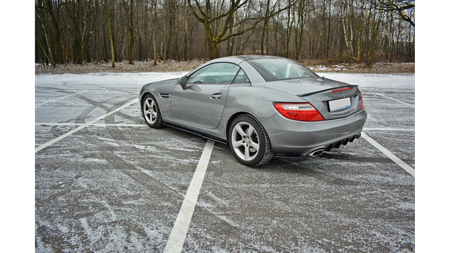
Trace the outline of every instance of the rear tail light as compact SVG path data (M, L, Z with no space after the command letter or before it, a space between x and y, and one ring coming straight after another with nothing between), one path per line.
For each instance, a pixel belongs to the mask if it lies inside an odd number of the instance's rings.
M363 98L362 94L360 94L361 96L361 102L359 110L362 110L364 107Z
M323 121L324 119L323 117L318 110L309 103L277 103L274 105L278 112L282 114L285 117L293 120L304 121Z

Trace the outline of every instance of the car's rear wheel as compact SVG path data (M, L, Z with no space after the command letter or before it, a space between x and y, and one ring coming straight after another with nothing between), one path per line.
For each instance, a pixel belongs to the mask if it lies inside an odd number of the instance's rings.
M141 106L145 121L152 128L158 128L162 127L164 123L156 100L153 95L149 94L146 94L144 98Z
M229 132L229 142L230 148L238 161L247 166L259 166L264 164L271 160L274 155L268 136L261 124L253 117L249 115L239 115L231 124Z

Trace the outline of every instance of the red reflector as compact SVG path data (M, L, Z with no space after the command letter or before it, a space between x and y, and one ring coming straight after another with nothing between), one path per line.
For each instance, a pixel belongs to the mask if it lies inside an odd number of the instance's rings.
M349 90L353 89L353 87L346 87L348 88L343 88L332 90L332 92L338 92L342 91Z
M324 119L323 117L317 109L310 104L308 103L277 103L276 102L275 107L279 113L281 113L284 117L295 120L302 121L323 121Z

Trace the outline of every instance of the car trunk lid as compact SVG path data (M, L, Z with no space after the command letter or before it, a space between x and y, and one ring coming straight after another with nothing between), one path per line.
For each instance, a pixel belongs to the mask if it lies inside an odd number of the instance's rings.
M333 80L319 77L312 77L308 78L303 78L269 82L264 84L274 89L282 90L298 96L307 101L317 109L321 113L325 120L329 120L347 117L359 111L362 99L362 95L357 85L351 85Z
M320 91L304 95L299 96L311 104L321 113L325 120L329 120L342 118L347 117L358 112L361 108L362 98L361 92L356 85L344 85L346 86L337 87L330 89Z

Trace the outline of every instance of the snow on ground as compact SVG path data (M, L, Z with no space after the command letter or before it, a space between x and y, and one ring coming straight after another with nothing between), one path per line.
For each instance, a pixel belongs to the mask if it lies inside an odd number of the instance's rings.
M73 64L69 63L59 64L54 67L50 65L46 66L42 64L35 64L35 74L59 74L72 73L76 74L95 73L129 73L152 72L179 72L192 70L207 62L202 60L192 60L188 62L169 60L165 62L160 62L154 66L152 62L142 61L136 61L132 64L128 64L128 61L116 62L115 68L111 68L111 64L102 62L77 64ZM415 73L415 62L374 62L370 68L364 63L346 63L332 64L315 60L310 61L299 61L312 70L316 72L353 73L371 73L388 74L411 73Z
M189 72L144 72L140 73L101 73L79 74L63 74L41 75L35 75L35 85L46 85L63 84L67 85L86 84L108 84L112 85L123 84L128 84L132 83L138 85L143 85L147 83L168 79L180 77ZM415 88L415 74L409 74L400 75L390 74L371 74L337 73L318 73L319 76L325 76L325 78L333 79L339 81L357 85L361 87L396 88Z
M84 84L125 84L134 83L142 85L151 82L180 77L188 72L143 72L141 73L100 73L78 74L62 74L40 75L35 75L35 85L44 85L65 84L69 85Z
M415 88L415 75L411 74L404 75L386 74L364 74L342 73L317 73L321 76L325 76L327 78L351 84L358 85L361 87L367 87L390 88Z
M211 160L196 210L186 239L184 251L289 251L337 251L339 247L356 251L368 251L372 246L377 251L407 250L415 247L414 226L414 180L388 160L367 142L359 141L336 154L320 159L274 160L272 164L260 170L249 169L237 163L225 145L217 144ZM166 242L204 144L203 140L182 132L169 130L155 132L148 128L134 128L106 125L107 119L104 126L90 127L85 133L73 135L49 149L37 153L34 158L36 179L32 178L30 186L35 182L35 231L36 251L82 251L161 251ZM58 74L35 76L36 93L35 98L39 106L45 101L53 101L37 108L35 114L36 122L88 122L132 96L137 97L137 90L145 83L183 76L187 72L144 72L136 73ZM359 85L365 90L374 90L383 86L388 91L401 89L408 90L408 94L396 99L407 97L415 87L415 75L319 73L327 78ZM385 126L395 128L412 125L412 109L401 110L402 115L390 114L385 105L397 102L367 96L366 104L371 106L373 127ZM395 133L373 132L372 137L398 155L400 159L414 163L414 133ZM34 142L43 143L69 131L69 126L36 125ZM120 114L110 118L110 123L143 124L137 105L123 109ZM69 93L83 93L85 88L94 90L82 94L86 99L60 100Z
M203 64L206 61L194 60L188 62L169 60L165 62L160 62L156 65L153 65L153 62L141 61L136 61L132 64L129 64L128 61L116 62L114 68L111 68L111 63L103 63L105 62L76 64L69 63L59 64L54 67L52 66L46 66L42 64L35 64L35 74L59 74L72 73L76 74L95 73L129 73L152 72L172 72L193 70Z

